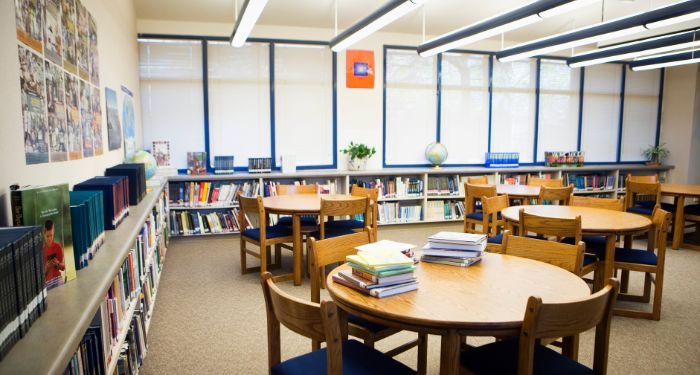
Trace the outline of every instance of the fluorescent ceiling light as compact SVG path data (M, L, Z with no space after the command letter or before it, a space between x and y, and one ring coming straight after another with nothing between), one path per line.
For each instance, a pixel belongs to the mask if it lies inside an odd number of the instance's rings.
M646 30L647 26L665 22L669 24L682 22L681 17L700 12L700 0L687 0L646 12L619 18L567 32L529 42L523 43L504 50L496 54L497 58L501 61L511 61L517 59L525 58L611 39L640 32Z
M700 18L700 12L693 13L687 14L684 15L668 19L649 23L645 25L648 29L652 29L664 27L669 26L680 23L693 20Z
M652 55L670 51L675 51L700 46L700 34L696 31L687 31L683 32L670 34L624 43L574 55L566 60L570 67L575 68L635 58L642 56Z
M330 44L332 51L339 52L345 49L407 14L419 8L426 0L391 0L371 14L350 27L331 40Z
M686 51L678 53L667 54L654 56L647 58L636 60L630 63L630 66L633 71L638 71L649 70L668 67L692 64L700 62L700 51L694 50L690 51Z
M252 30L268 1L269 0L246 0L242 8L241 13L236 23L231 39L231 45L234 47L240 47L244 45Z
M417 48L420 55L426 57L460 47L538 22L544 18L550 17L573 10L600 0L542 0L529 3L523 6L464 27L425 42Z

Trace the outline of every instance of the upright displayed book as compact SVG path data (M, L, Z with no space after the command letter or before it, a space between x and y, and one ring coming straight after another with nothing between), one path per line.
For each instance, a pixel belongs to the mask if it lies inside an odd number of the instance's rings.
M141 163L124 163L105 169L105 176L122 176L128 178L129 204L132 205L137 205L146 194L146 183L145 164Z
M88 266L89 261L90 261L104 242L104 225L103 202L103 193L100 191L74 191L69 193L70 195L72 227L74 246L74 261L78 270Z
M487 241L486 235L469 233L451 232L439 232L429 237L428 242L425 246L422 251L421 261L432 263L444 264L464 267L469 266L480 261L482 254L486 247Z
M114 230L119 224L128 214L129 209L128 184L127 178L122 176L98 176L74 185L74 191L102 191L103 195L103 210L105 229Z
M48 266L45 270L45 282L49 289L63 284L76 278L76 271L74 258L73 239L69 192L67 183L58 185L20 188L11 192L13 222L15 226L37 225L42 228L44 240L44 262Z
M187 152L187 160L188 166L187 173L191 175L205 175L207 172L206 156L206 152Z

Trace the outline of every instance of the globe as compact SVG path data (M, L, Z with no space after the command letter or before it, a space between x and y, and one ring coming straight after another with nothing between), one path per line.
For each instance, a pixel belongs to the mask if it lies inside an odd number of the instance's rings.
M139 151L135 152L133 156L131 157L130 162L135 163L141 163L145 165L145 170L146 178L149 179L154 176L156 169L156 160L149 152L142 150Z
M448 156L448 152L445 146L439 142L433 142L426 147L425 154L426 159L434 166L438 166L446 160Z

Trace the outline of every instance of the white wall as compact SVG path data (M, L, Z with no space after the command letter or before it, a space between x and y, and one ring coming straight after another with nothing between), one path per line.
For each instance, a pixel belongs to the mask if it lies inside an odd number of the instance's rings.
M21 185L66 183L73 184L93 176L102 175L105 168L121 162L123 158L123 148L108 152L107 141L107 127L104 94L104 86L119 91L122 84L134 93L136 124L135 124L137 148L141 148L141 132L138 66L138 50L136 40L136 24L134 8L132 0L81 0L96 21L98 37L98 49L100 72L100 88L104 155L79 160L31 165L25 163L22 117L20 99L19 67L17 42L15 30L14 0L2 0L0 4L0 77L0 111L2 115L0 125L0 225L10 224L9 195L9 186L16 183ZM119 110L121 120L121 104Z

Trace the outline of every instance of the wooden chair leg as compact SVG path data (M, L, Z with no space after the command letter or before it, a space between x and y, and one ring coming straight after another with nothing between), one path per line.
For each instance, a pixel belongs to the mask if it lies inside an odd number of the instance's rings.
M313 351L317 350L321 348L321 342L316 340L312 340L312 351Z
M241 270L241 274L245 274L247 270L246 257L247 257L246 250L246 242L241 236L240 243L240 256Z
M629 282L629 270L621 270L620 287L620 293L626 293L628 292Z
M650 273L645 273L644 281L643 296L643 300L646 304L650 302L651 294L651 290L652 278Z
M260 256L260 273L262 274L266 272L267 272L267 266L269 250L269 246L266 246L261 240L259 252Z
M417 347L418 351L417 366L417 371L419 375L423 375L427 373L427 351L428 339L427 334L419 333L418 336L418 343Z
M275 263L277 267L281 267L282 265L282 260L281 262L282 254L282 245L280 244L276 244L275 247Z
M368 337L370 336L363 338L363 341L365 345L371 347L369 348L374 348L375 346L375 341L373 337Z

